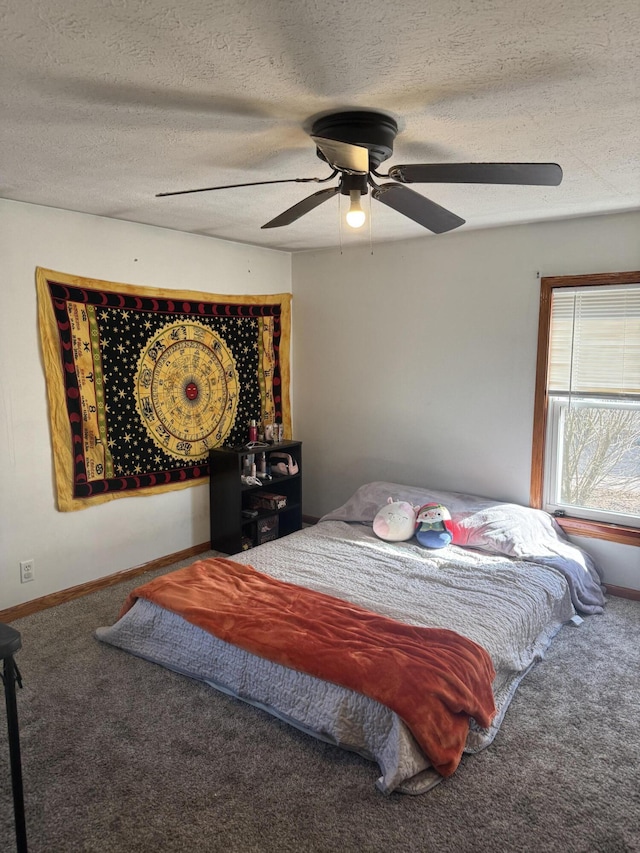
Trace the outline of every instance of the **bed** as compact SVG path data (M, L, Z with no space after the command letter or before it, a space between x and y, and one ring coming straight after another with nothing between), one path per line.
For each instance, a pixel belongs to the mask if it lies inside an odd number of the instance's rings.
M183 610L144 590L155 582L139 587L128 597L115 624L95 630L98 639L211 686L265 710L313 736L361 754L379 766L378 789L384 793L423 794L455 770L462 753L475 754L493 741L520 681L545 651L563 624L579 625L585 615L601 614L606 600L599 570L588 554L568 541L552 517L541 511L466 494L431 490L378 481L360 487L347 502L308 528L229 558L227 567L260 583L273 581L288 592L302 589L314 598L319 632L327 628L325 605L346 606L362 619L375 615L384 629L402 626L412 650L430 644L430 637L452 637L483 656L470 665L470 678L489 660L492 710L488 715L483 704L453 707L450 719L465 729L457 760L444 771L425 744L424 729L420 731L420 706L407 713L406 690L398 688L396 694L405 696L405 704L396 704L380 678L376 690L369 691L333 675L336 669L304 671L295 657L272 656L248 643L231 641L225 632L212 633L207 622L192 616L197 608ZM436 502L449 508L454 542L446 548L431 551L414 540L388 543L373 534L373 518L390 497L418 506ZM224 571L226 561L202 560L189 567L190 575ZM172 573L158 580L162 587L186 588L185 576ZM445 682L463 671L449 659ZM389 652L390 640L381 633L380 650L383 655ZM343 638L336 643L349 658L352 650ZM437 742L447 737L439 731L431 738ZM291 617L283 615L285 630Z

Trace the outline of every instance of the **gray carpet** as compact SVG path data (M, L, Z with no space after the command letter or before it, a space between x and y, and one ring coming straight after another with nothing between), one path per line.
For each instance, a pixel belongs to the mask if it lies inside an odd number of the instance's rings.
M640 603L611 597L604 616L589 617L581 627L564 627L544 660L524 679L493 745L476 756L466 756L455 775L422 797L380 794L375 787L376 767L362 758L314 740L262 712L187 679L94 640L93 628L112 623L127 592L143 580L136 579L12 623L22 634L23 648L16 657L25 683L18 695L29 847L31 853L119 853L296 851L382 852L395 851L496 851L545 851L617 853L640 850ZM0 852L15 850L5 720L0 731Z

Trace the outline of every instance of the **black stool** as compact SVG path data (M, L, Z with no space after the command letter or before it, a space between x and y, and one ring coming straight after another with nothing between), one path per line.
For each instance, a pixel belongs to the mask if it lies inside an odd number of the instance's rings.
M0 656L3 660L3 672L0 676L4 684L8 731L8 735L15 821L17 847L18 853L27 853L27 843L22 778L16 694L15 683L22 687L21 675L12 656L21 648L21 637L19 632L8 625L0 623Z

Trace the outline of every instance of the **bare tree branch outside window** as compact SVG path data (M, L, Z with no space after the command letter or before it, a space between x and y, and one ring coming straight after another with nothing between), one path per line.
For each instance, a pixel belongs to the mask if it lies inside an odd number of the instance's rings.
M640 411L636 410L574 405L568 408L564 416L564 434L561 497L562 502L574 506L640 515Z

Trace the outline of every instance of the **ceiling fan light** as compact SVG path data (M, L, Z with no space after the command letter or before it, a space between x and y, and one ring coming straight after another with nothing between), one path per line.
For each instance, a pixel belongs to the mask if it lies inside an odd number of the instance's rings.
M353 228L360 228L365 222L366 216L361 206L360 202L361 194L359 190L355 189L350 191L350 199L351 201L349 210L346 215L346 220L348 225Z

